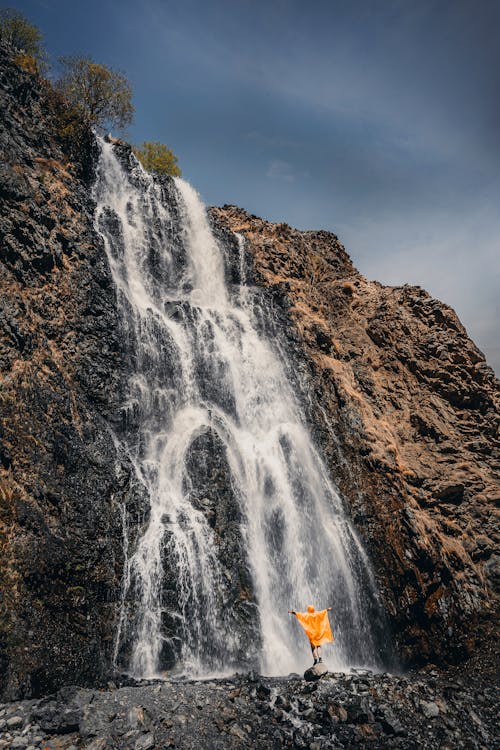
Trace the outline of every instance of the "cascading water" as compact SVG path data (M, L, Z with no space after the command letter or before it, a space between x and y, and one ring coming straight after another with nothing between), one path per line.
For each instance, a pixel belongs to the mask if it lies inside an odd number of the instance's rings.
M226 247L215 239L199 196L183 179L158 183L132 160L124 167L110 143L102 142L96 187L97 224L103 236L117 292L133 368L127 412L129 426L121 440L149 497L150 511L142 533L128 558L119 641L129 623L129 670L136 675L150 677L175 661L194 676L256 665L266 673L281 674L300 669L311 660L306 639L286 610L313 604L318 608L332 606L336 642L327 655L330 667L340 669L356 664L377 664L376 647L366 610L376 598L366 557L303 421L299 402L286 375L288 363L281 358L257 321L267 316L262 293L245 285L245 257L242 237ZM229 284L230 254L239 279Z

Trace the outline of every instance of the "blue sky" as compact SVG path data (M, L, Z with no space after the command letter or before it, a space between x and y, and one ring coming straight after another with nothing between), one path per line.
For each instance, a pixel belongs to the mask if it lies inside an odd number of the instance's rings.
M162 140L177 153L184 174L211 204L235 203L267 219L286 222L301 229L328 229L337 233L362 274L387 284L416 283L453 306L488 360L500 373L500 123L500 4L495 0L259 0L108 0L80 2L57 0L19 0L13 4L42 29L51 57L81 53L125 72L135 88L136 119L128 134L133 141Z

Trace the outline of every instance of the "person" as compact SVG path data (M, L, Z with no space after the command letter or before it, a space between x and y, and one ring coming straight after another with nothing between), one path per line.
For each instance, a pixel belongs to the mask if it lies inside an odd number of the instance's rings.
M316 612L314 606L308 604L307 612L298 612L290 609L287 613L295 615L303 628L309 640L313 657L313 664L322 663L321 651L321 647L324 643L333 642L334 640L328 616L328 612L332 611L331 607Z

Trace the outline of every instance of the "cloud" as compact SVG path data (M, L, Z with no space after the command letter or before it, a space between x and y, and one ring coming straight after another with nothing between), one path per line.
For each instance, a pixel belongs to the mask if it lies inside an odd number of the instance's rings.
M266 176L270 179L279 180L289 182L295 182L295 176L293 168L291 164L285 161L278 159L273 159L268 165Z
M255 143L264 148L283 149L297 149L302 147L305 145L299 141L281 136L271 135L255 130L244 133L243 132L243 137L248 140Z

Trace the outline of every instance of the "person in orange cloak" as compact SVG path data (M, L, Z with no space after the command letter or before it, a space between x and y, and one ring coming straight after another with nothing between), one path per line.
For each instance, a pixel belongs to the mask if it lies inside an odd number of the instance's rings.
M299 612L288 609L288 613L295 615L305 632L309 640L314 661L314 665L322 662L320 646L326 643L334 641L328 616L328 612L333 610L331 607L316 612L312 605L308 605L307 612Z

